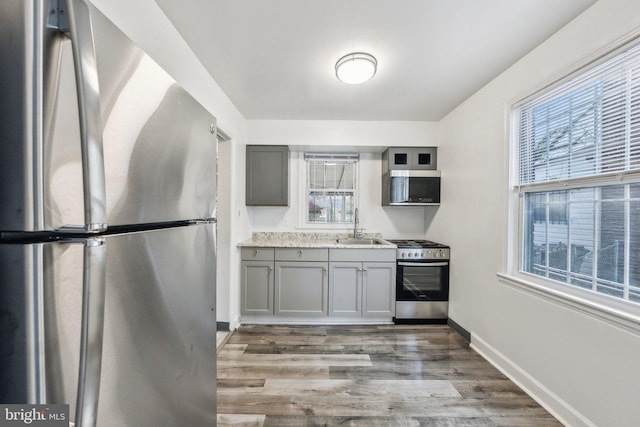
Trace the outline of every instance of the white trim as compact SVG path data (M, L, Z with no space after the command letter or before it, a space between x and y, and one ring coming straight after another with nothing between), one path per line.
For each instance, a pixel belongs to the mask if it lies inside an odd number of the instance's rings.
M230 323L229 328L230 332L235 331L241 325L241 321L240 316L236 316Z
M503 354L494 348L476 334L472 333L470 347L478 353L501 372L522 389L532 398L563 424L569 426L575 426L596 427L596 425L540 382Z
M310 191L308 179L308 166L306 157L308 154L313 156L315 153L301 153L299 157L302 161L298 173L298 182L300 186L298 197L300 201L300 206L298 214L298 225L294 227L297 230L319 230L344 231L353 230L353 222L337 223L314 223L308 222L308 195ZM353 159L354 167L354 175L355 187L353 191L355 207L359 206L359 188L361 179L360 174L360 162L359 153L357 158ZM335 158L340 158L341 153L322 153L328 160L328 156ZM342 153L348 156L353 156L355 153Z
M636 43L640 37L640 27L634 27L633 29L624 31L615 36L601 47L564 68L549 78L529 89L524 91L522 95L514 97L511 105L515 108L532 99L558 86L575 77L576 73L592 68L605 61L610 57L616 54L627 46Z
M540 297L638 335L640 335L640 307L634 303L595 292L598 272L593 271L594 283L594 290L587 290L570 285L552 281L523 271L525 233L523 193L566 190L578 188L601 188L608 185L622 185L640 182L640 170L636 169L572 178L520 184L519 137L521 123L516 114L525 104L550 93L557 95L558 89L565 90L566 84L572 81L580 82L583 75L594 71L600 73L600 69L594 68L606 63L627 49L637 49L640 44L640 29L637 28L619 37L582 61L571 66L571 71L555 81L544 85L538 90L512 105L512 113L507 122L510 141L510 186L512 190L509 206L508 244L512 250L506 256L506 274L498 274L500 282L533 295ZM624 287L625 297L629 296L629 244L630 222L629 203L625 203L625 257L625 276ZM628 118L626 139L627 159L626 166L629 167L628 156L629 145ZM598 247L597 243L599 226L594 227L594 248ZM594 251L593 267L597 269L597 251ZM594 208L599 209L597 190ZM625 192L628 201L629 190L627 185ZM594 215L596 221L601 220L600 215ZM568 227L568 234L573 228ZM571 234L567 240L571 242Z
M640 182L640 170L633 170L599 174L594 176L579 177L561 180L556 180L530 184L517 184L512 186L514 192L528 192L551 191L579 188L611 185L615 185Z
M635 304L580 288L562 284L549 283L541 284L515 276L501 273L497 273L499 283L527 293L572 310L632 333L640 337L640 310Z
M360 154L356 152L357 153L343 152L338 153L336 152L307 152L305 151L303 156L304 160L335 160L356 162L359 161Z

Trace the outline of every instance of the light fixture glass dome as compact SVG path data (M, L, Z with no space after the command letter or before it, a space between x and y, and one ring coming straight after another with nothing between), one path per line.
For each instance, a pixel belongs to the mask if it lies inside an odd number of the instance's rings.
M361 52L354 52L344 56L337 61L335 68L337 78L342 81L349 84L357 84L365 82L372 78L375 74L377 69L377 62L376 58L369 54Z

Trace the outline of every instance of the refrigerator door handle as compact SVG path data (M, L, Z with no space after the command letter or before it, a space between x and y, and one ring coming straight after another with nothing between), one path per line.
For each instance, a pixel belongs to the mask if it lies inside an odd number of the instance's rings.
M92 238L86 240L83 258L83 287L82 314L78 384L75 420L75 427L92 427L96 425L100 385L105 307L106 269L106 246L104 238Z
M100 105L100 97L95 49L91 22L88 5L84 0L66 0L67 13L69 20L69 33L72 43L78 103L81 141L84 197L84 227L86 231L93 232L105 231L107 222L106 207L105 173L102 136L103 130Z

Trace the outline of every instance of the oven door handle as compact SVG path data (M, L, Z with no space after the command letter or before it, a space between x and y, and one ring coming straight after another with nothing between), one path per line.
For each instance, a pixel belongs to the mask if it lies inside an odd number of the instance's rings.
M422 267L444 267L449 265L449 263L447 262L439 262L431 263L429 262L421 263L399 262L398 261L398 266Z

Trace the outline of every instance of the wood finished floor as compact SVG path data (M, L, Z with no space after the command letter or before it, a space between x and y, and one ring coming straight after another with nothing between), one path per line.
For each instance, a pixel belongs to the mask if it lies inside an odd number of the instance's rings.
M435 426L503 426L507 427L540 426L562 426L549 413L470 348L462 337L444 325L326 326L285 326L245 325L234 332L218 354L218 426Z

